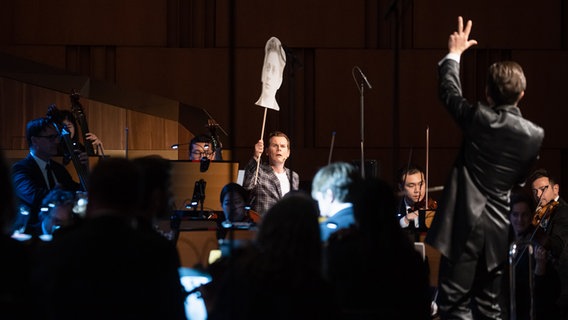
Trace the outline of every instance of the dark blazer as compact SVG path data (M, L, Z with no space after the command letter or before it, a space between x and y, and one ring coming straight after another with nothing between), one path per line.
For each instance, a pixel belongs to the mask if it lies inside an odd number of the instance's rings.
M13 164L12 169L12 179L19 206L26 206L29 210L29 216L27 220L27 225L32 226L38 223L38 214L43 200L49 191L48 186L43 175L42 170L34 159L30 153L27 157ZM55 161L51 160L51 166L57 181L63 189L73 191L81 190L81 185L73 180L69 173L63 165ZM31 232L26 226L26 233Z
M508 230L509 194L512 187L517 184L523 183L531 167L536 161L544 135L542 128L523 118L520 109L514 105L505 105L490 107L480 104L471 105L463 96L459 76L459 63L446 58L439 66L440 98L450 114L461 129L463 136L462 145L445 184L444 191L435 216L425 241L451 260L457 259L463 251L473 227L480 223L485 233L485 251L488 271L507 259L508 241Z
M349 207L341 210L334 215L330 217L324 221L320 223L320 234L322 241L327 241L330 235L334 232L340 229L349 227L355 223L353 207Z
M258 172L258 181L255 186L255 180L257 165L256 160L251 159L245 168L245 172L243 186L245 189L249 190L251 199L251 208L262 216L283 196L279 180L271 166L267 164L261 163ZM286 174L290 183L291 190L299 190L299 175L288 168L285 168Z

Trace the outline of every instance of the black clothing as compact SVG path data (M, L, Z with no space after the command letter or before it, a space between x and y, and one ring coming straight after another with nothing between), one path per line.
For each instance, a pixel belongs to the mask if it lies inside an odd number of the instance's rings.
M12 180L14 184L14 190L18 201L17 205L20 207L25 206L29 211L29 215L24 219L20 219L22 215L17 219L26 225L25 233L35 235L41 234L38 229L38 214L43 200L49 191L49 188L43 174L42 168L40 168L30 153L27 157L13 164L12 169ZM82 189L81 185L75 182L65 167L56 161L50 160L49 162L54 175L62 189L74 192Z
M439 94L444 105L463 132L463 141L459 153L445 184L444 191L435 216L425 241L442 253L440 272L439 304L441 312L450 312L454 315L461 314L465 317L470 313L470 298L475 301L478 310L487 317L495 316L500 311L495 309L501 284L497 278L501 277L508 253L509 207L509 194L513 186L524 182L530 168L536 161L544 135L544 130L521 116L520 109L515 105L502 105L491 107L480 104L471 104L463 97L459 77L459 62L446 58L439 66Z

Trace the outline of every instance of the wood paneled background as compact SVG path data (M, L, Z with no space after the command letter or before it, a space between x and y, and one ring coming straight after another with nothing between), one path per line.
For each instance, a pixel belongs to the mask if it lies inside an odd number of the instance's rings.
M70 85L83 84L84 95L81 99L91 130L100 137L109 153L136 155L158 153L172 159L188 159L187 147L174 151L168 148L171 144L187 142L195 134L207 131L205 113L211 116L229 135L221 137L228 155L244 166L261 134L264 109L253 104L260 94L260 76L266 39L277 36L289 51L283 85L277 93L281 111L267 110L265 134L277 129L288 133L292 140L292 153L287 165L300 174L303 186L308 186L318 167L327 164L333 131L335 135L332 160L360 160L362 139L365 159L377 159L379 175L394 183L394 172L407 163L410 153L413 161L426 166L426 128L429 128L429 186L442 185L460 143L460 133L437 99L436 65L446 52L447 38L455 29L458 14L474 21L472 36L480 43L462 57L462 77L465 96L472 100L483 100L485 72L491 62L504 59L516 59L524 68L528 83L526 94L520 105L523 115L545 128L546 135L538 166L547 167L568 186L565 91L568 86L568 6L564 0L532 1L525 0L479 1L430 0L426 1L398 0L99 0L5 0L0 3L0 51L3 55L0 61L0 147L12 154L25 151L24 127L27 120L44 115L49 104L54 103L61 108L69 108ZM361 95L352 70L359 66L373 86ZM94 84L96 80L107 85L97 90ZM14 62L13 57L26 59L32 62Z

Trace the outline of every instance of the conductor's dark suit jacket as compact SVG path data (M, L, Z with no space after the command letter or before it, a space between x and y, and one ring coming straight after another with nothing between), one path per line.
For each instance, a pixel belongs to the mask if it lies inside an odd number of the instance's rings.
M14 184L15 192L19 206L26 206L29 210L29 217L21 222L27 224L26 233L34 234L33 230L38 221L38 214L43 200L49 191L49 188L44 178L42 170L34 159L29 153L27 157L13 164L12 169L12 180ZM81 185L73 180L69 173L63 165L51 159L51 166L58 183L62 189L73 191L81 190Z
M543 129L522 117L520 109L514 105L500 105L492 108L481 104L472 105L463 97L459 75L459 62L446 58L439 66L440 98L448 111L462 131L463 141L446 183L437 211L425 241L454 262L462 253L473 228L479 224L485 235L484 239L487 268L491 270L506 260L508 254L509 200L510 189L515 185L523 183L538 155L544 135Z

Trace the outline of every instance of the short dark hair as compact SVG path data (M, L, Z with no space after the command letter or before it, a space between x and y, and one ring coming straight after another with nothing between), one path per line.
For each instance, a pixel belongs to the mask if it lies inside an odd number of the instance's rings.
M410 163L399 169L397 175L398 184L401 189L403 189L406 178L407 175L411 175L419 173L424 173L424 170L419 166L415 164L411 163Z
M243 200L244 199L245 203L248 203L249 197L248 192L243 186L239 184L234 182L230 182L223 187L220 194L220 201L222 204L225 197L228 193L237 193L242 196Z
M270 142L270 139L273 137L282 137L286 138L287 142L288 149L292 148L291 147L291 143L289 137L284 133L280 131L274 131L270 133L268 137L268 142Z
M194 138L190 140L189 154L190 152L190 155L193 149L193 145L196 143L207 143L212 144L212 139L210 135L206 134L201 134L194 136ZM216 150L211 150L214 151Z
M26 138L29 148L32 145L31 138L34 137L40 136L42 132L43 132L49 127L53 127L53 123L50 118L44 117L40 117L42 118L37 118L29 121L26 126Z
M517 187L518 188L514 188L511 192L510 199L510 206L512 210L512 208L514 204L525 202L529 207L529 209L533 212L534 212L536 208L535 207L534 199L528 192L525 188Z
M487 82L488 95L492 98L496 105L509 105L516 104L520 97L520 95L526 88L526 79L522 68L518 63L511 61L494 62L488 69Z
M549 182L551 185L555 185L557 180L556 181L555 177L550 174L547 170L543 168L540 168L533 171L527 180L527 182L529 186L530 187L534 181L540 178L548 178Z

